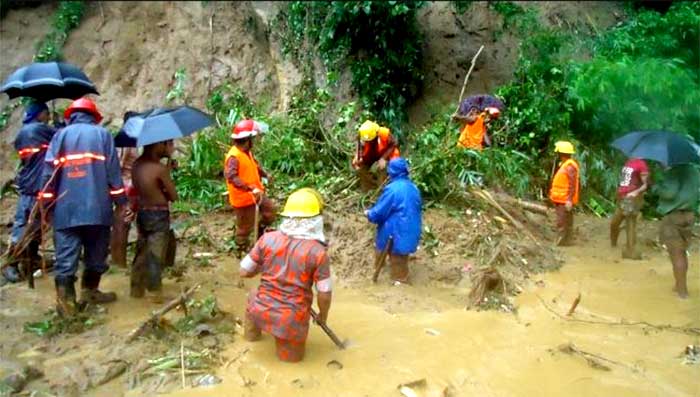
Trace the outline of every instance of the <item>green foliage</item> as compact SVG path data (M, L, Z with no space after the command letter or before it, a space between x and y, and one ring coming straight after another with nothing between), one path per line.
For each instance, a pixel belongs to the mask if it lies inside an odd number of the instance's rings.
M512 26L513 23L516 18L526 12L521 6L514 3L510 1L489 1L488 6L503 17L503 30L507 29Z
M279 13L277 20L278 29L285 53L290 53L307 65L312 61L310 57L311 48L317 48L318 54L329 69L331 79L335 79L341 67L346 65L352 73L352 84L359 96L362 107L370 112L381 122L389 125L394 132L399 132L402 124L407 120L406 107L419 93L423 77L421 73L422 49L422 38L416 24L416 12L426 2L399 2L395 1L379 2L366 1L360 2L327 2L313 1L309 2L291 2L286 10Z
M187 310L187 315L179 319L175 325L175 328L181 332L189 332L195 329L197 325L209 322L215 319L221 312L218 306L216 298L214 295L210 295L201 300L193 299L186 302Z
M86 6L84 1L60 1L52 22L52 29L46 36L37 46L37 52L33 59L37 62L41 62L58 61L62 59L61 50L68 36L69 32L79 25L81 20L84 15Z
M613 137L635 130L657 130L685 132L696 132L700 123L700 85L693 71L685 66L682 60L675 58L642 58L634 59L625 57L617 60L598 58L590 62L575 66L572 70L572 81L569 88L569 95L576 107L576 116L573 121L574 130L590 144L605 144Z
M85 312L80 312L73 316L68 318L64 318L60 316L54 311L49 311L45 319L35 322L28 322L24 324L24 331L30 333L43 337L51 337L65 333L71 333L76 334L92 328L101 323L105 320L101 316L98 318L91 316L91 313ZM96 311L92 310L92 315Z
M473 2L474 1L466 0L459 0L455 1L451 1L452 5L457 13L459 14L463 14L467 11L468 11L471 6Z
M183 101L185 94L185 86L187 79L187 75L185 67L179 67L173 76L174 82L171 88L166 95L166 102L170 103L174 102L179 103Z
M700 39L700 2L674 2L666 14L662 15L655 11L649 10L642 10L620 26L610 30L597 40L595 44L595 51L597 55L608 58L613 58L624 56L635 58L649 58L680 59L691 69L700 71L700 47L698 43Z

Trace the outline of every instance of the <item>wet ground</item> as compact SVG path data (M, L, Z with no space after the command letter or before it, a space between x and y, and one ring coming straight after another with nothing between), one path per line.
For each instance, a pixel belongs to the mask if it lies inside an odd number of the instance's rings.
M672 272L666 255L654 242L657 223L645 222L642 228L642 261L621 260L619 250L608 247L606 220L582 217L577 221L581 235L579 246L563 249L564 265L559 271L533 275L514 300L517 312L465 310L468 288L460 283L451 285L431 282L427 285L391 287L383 277L378 284L338 281L328 323L349 345L345 351L338 350L318 327L311 326L305 361L296 365L277 362L272 339L268 336L255 343L246 342L238 335L221 349L224 363L214 373L223 380L219 385L194 388L168 387L165 396L401 396L396 386L425 378L425 384L411 389L418 396L700 396L700 365L683 365L681 356L686 345L700 343L700 335L682 329L700 326L700 256L696 242L691 253L690 299L680 300L671 292ZM22 323L39 318L53 303L53 285L45 278L38 280L35 292L16 285L0 288L2 328L0 341L4 370L21 361L35 360L51 379L61 377L73 363L117 355L125 335L159 305L126 297L129 283L126 274L119 269L104 279L104 289L120 292L120 300L107 308L107 322L79 335L61 335L50 341L20 331ZM203 284L199 296L214 293L222 309L242 318L245 294L257 285L257 280L246 280L244 287L238 286L237 261L219 255L209 265L187 271L180 284L166 279L166 291L175 295L183 285ZM158 392L143 387L130 390L123 376L78 396L150 396ZM582 300L571 317L564 316L579 292ZM558 348L568 343L583 354L567 354ZM51 387L36 381L36 388L50 391ZM148 354L147 343L140 342L144 353Z

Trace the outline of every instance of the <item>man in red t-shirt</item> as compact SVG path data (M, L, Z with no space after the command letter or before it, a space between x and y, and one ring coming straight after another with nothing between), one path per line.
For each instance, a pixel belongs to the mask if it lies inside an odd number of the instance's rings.
M616 247L622 221L625 220L626 242L626 246L622 253L622 258L641 260L641 256L636 250L636 222L640 211L644 203L644 195L648 188L649 182L649 170L647 164L644 160L637 158L630 158L622 168L620 181L618 186L617 203L616 211L612 218L610 226L610 238L612 247Z

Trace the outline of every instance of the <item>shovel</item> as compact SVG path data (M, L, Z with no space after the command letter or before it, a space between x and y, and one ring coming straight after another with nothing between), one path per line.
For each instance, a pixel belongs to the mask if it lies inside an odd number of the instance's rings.
M257 243L257 241L259 237L259 227L260 215L259 213L260 209L260 205L256 199L254 195L253 195L255 206L254 225L253 244Z
M393 238L390 236L384 249L381 253L377 258L375 264L375 270L372 279L373 283L376 283L379 275L386 261L386 258L393 244Z
M311 307L310 310L311 316L329 337L334 343L341 350L345 349L345 345L331 329L324 323L318 321L318 314Z

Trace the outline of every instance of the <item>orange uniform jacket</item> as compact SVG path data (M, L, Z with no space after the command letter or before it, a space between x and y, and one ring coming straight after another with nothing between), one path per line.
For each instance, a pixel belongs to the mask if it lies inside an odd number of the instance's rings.
M258 166L251 152L246 153L242 151L234 145L228 152L224 161L224 169L230 157L235 157L238 162L238 175L243 182L248 186L252 186L264 191L264 187L262 183ZM255 199L251 191L239 189L227 180L226 182L229 198L229 202L232 207L239 208L249 206L255 204Z
M553 179L549 194L549 197L552 202L556 204L565 204L568 200L572 188L573 192L572 204L577 204L579 200L579 165L574 159L569 158L560 165ZM574 172L575 170L573 181L571 181L568 172L568 167L573 167Z
M470 124L467 123L461 132L458 141L458 146L465 148L479 150L483 150L483 143L486 130L483 116L479 115L474 123Z

